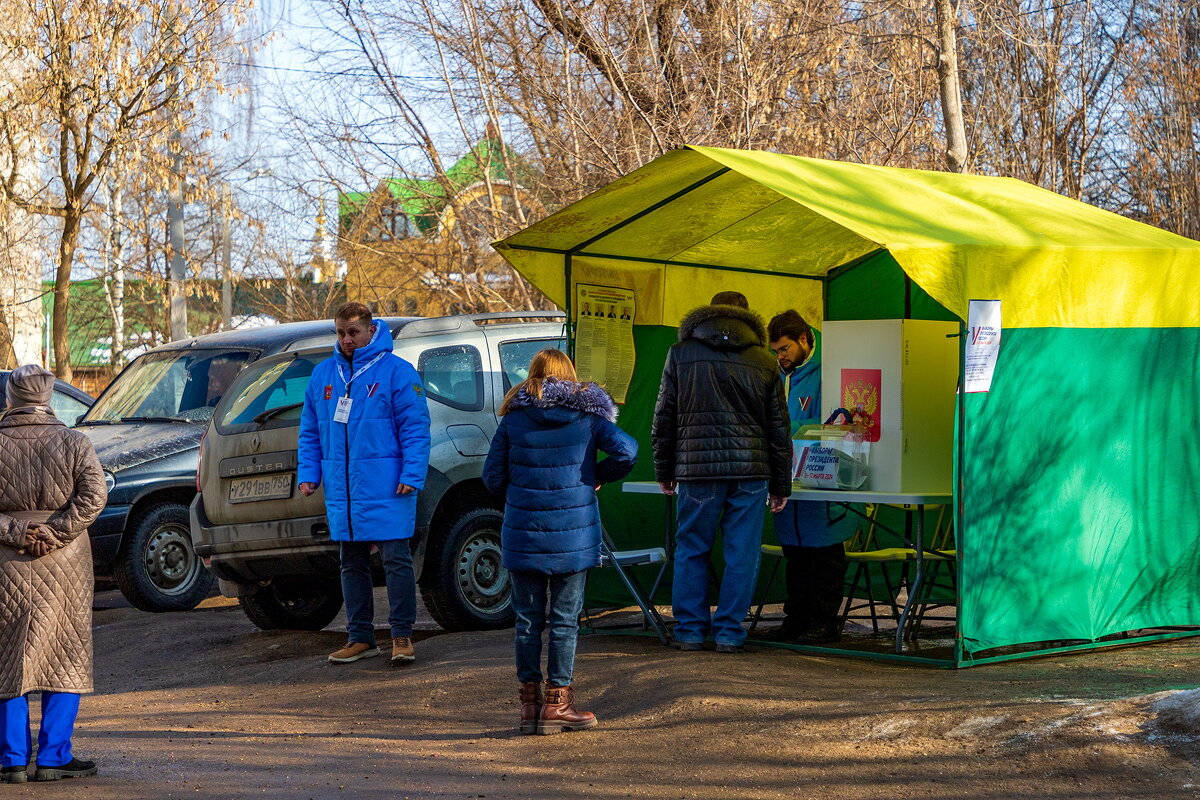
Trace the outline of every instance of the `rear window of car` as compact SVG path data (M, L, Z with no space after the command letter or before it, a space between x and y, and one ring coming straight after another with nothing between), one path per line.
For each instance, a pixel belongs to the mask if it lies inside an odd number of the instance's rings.
M428 397L456 409L467 411L477 411L483 409L484 393L482 363L479 351L474 346L461 345L428 349L420 355L417 367Z
M528 377L528 368L534 356L542 350L551 349L566 350L566 340L562 338L552 338L550 339L534 339L516 340L499 343L498 349L503 375L505 392Z
M305 391L314 368L328 356L321 352L274 361L270 360L253 364L244 371L230 388L227 399L218 410L216 429L222 433L235 433L270 428L289 427L299 425Z

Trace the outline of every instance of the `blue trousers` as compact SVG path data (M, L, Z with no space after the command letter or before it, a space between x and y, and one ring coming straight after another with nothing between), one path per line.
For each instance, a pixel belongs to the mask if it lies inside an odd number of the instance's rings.
M677 623L674 632L675 640L683 642L702 642L710 632L716 644L741 646L748 635L742 624L751 603L757 579L762 531L768 490L766 480L698 480L677 483L677 528L672 589L672 611ZM718 528L722 531L724 567L715 614L710 612L708 601L708 578L709 562Z
M578 633L578 619L583 605L587 571L554 575L523 571L510 571L511 599L515 617L515 649L518 680L524 683L536 683L542 681L541 656L543 631L548 628L547 681L551 687L571 686Z
M346 608L348 641L375 645L373 581L370 563L371 546L378 547L384 568L389 606L389 623L392 637L411 637L416 611L415 581L409 538L374 542L352 541L340 541L341 584Z
M71 738L80 703L80 694L44 691L40 693L42 714L38 740L37 764L54 768L68 763L73 759ZM29 723L28 694L0 702L0 712L3 718L3 739L0 751L0 767L27 765L31 757L32 744Z

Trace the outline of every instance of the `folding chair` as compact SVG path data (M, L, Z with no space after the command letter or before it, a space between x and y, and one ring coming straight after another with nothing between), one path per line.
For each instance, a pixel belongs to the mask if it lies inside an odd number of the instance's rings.
M759 602L751 618L750 631L754 631L761 618L762 611L778 573L784 561L782 546L777 545L762 544L760 548L760 556L771 556L775 559L773 568L768 578Z
M928 616L928 611L957 603L957 554L953 532L953 516L950 506L940 506L933 533L925 550L924 557L925 566L923 579L915 594L907 623L906 638L913 638L924 620L952 621L956 617L944 616ZM949 593L953 599L950 603L934 599L934 593L940 590Z
M653 593L660 584L669 564L665 548L660 547L631 550L616 550L607 530L602 529L601 553L600 567L615 569L620 579L643 613L643 630L653 627L662 645L668 645L670 641L666 624L653 603ZM659 564L660 566L650 593L646 592L641 583L630 568L637 566L643 566Z
M891 611L888 615L894 622L899 620L901 611L896 599L905 579L907 562L916 555L910 547L881 547L878 540L877 521L880 505L870 505L867 512L870 521L865 530L859 530L846 542L846 555L848 566L852 566L854 571L846 594L842 617L842 626L854 611L867 609L874 633L879 634L879 617L878 606L885 606ZM887 571L887 565L897 563L904 565L899 584L893 583ZM881 600L877 599L876 579L880 580L887 599ZM855 604L856 594L860 587L865 590L866 596L861 603Z

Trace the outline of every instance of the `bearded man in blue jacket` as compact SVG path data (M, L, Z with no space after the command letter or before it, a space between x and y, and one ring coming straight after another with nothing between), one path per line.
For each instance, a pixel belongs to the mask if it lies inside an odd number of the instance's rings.
M323 482L330 538L339 543L342 588L346 606L348 642L327 658L332 663L347 663L381 654L374 637L373 583L370 566L370 549L378 547L385 571L394 664L414 661L412 630L415 619L416 597L410 542L414 532L418 493L423 487L428 467L430 444L430 420L421 377L411 364L392 353L393 340L388 325L375 323L367 306L352 301L339 308L334 319L337 337L332 356L315 367L306 390L299 433L298 464L299 491L309 497Z
M791 502L774 520L775 531L786 560L787 599L784 605L785 620L770 636L775 640L812 644L830 643L840 639L840 617L846 561L843 542L853 532L853 525L828 525L823 502ZM771 349L775 354L783 374L792 435L802 426L821 423L821 355L816 333L797 311L788 310L770 319L767 333Z

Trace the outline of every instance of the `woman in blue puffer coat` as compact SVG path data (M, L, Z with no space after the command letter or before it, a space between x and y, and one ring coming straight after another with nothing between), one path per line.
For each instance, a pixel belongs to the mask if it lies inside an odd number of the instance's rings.
M508 392L499 412L503 418L491 445L482 476L490 492L505 499L501 558L511 577L517 673L521 684L521 733L548 734L595 727L595 714L577 711L573 705L572 679L579 616L583 603L586 571L600 562L601 525L596 491L601 484L619 480L630 472L636 461L637 442L615 425L616 409L611 397L595 383L577 383L574 366L563 352L547 348L533 357L527 378ZM546 690L543 696L541 662L542 632L549 628ZM597 463L597 450L609 456Z

